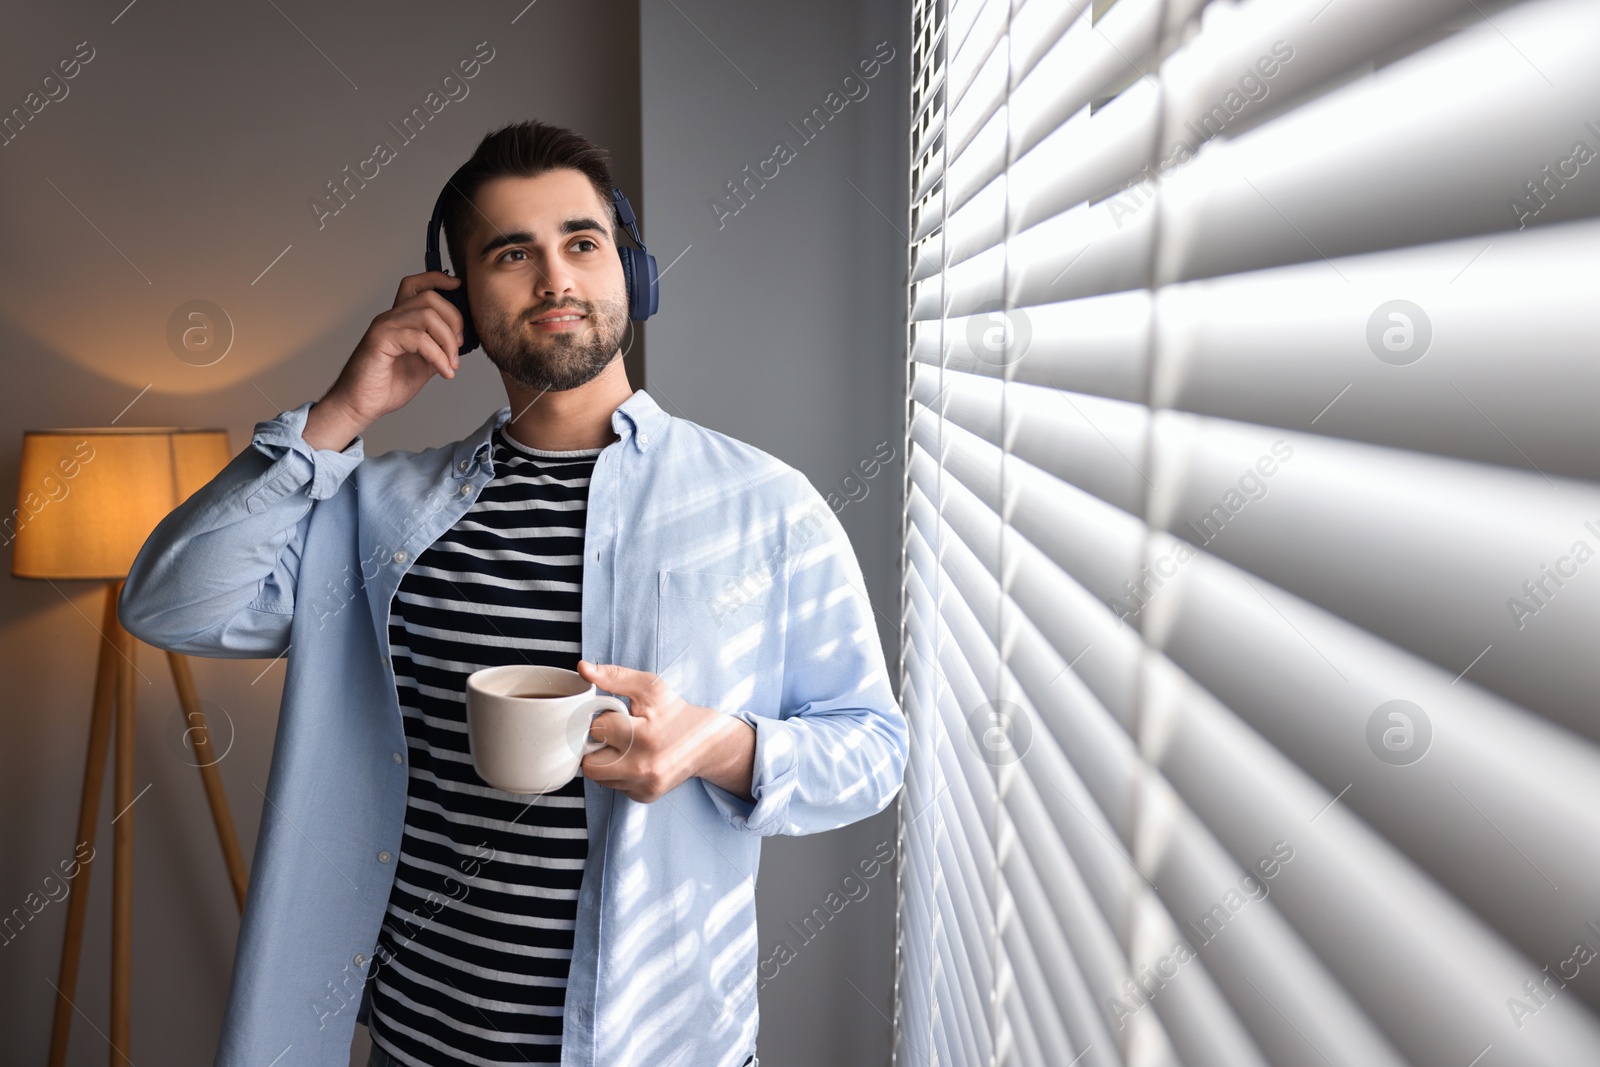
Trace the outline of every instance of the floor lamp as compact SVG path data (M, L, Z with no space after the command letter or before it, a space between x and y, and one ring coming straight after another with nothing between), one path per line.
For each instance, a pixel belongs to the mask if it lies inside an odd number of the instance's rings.
M226 431L171 428L90 428L29 431L24 434L17 510L12 523L14 542L12 573L15 577L52 580L101 580L105 586L97 671L75 842L94 843L106 760L115 720L115 791L110 1042L112 1067L130 1062L131 994L136 640L119 624L116 603L132 561L156 523L225 466L231 457ZM238 906L242 912L247 884L246 870L187 658L166 653ZM49 1066L65 1067L92 862L83 865L69 903L53 1020Z

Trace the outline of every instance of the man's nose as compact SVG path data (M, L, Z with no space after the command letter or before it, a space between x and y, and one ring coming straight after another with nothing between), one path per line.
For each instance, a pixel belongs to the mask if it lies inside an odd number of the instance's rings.
M572 291L572 276L565 263L558 258L546 257L541 265L535 281L536 292L539 296L551 299L559 299Z

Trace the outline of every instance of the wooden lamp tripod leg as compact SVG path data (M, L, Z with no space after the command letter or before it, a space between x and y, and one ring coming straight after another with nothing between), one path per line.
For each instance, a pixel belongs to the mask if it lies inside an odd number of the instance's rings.
M107 585L95 691L78 820L76 842L89 844L91 860L81 864L68 903L68 916L58 977L48 1067L65 1067L73 1010L72 1002L78 976L101 789L103 783L120 657L115 635L121 629L115 614L121 583L113 581Z
M242 914L247 887L247 873L219 771L216 764L227 753L216 754L211 742L207 720L201 708L188 661L182 654L168 651L168 656L177 692L185 714L186 736L192 744L238 907Z
M115 580L107 585L93 709L80 805L77 841L93 846L112 724L115 719L116 738L112 940L111 1065L130 1064L133 853L133 817L135 761L135 639L122 628L115 611L123 581ZM222 758L214 751L186 657L169 651L168 658L220 842L238 908L242 911L247 888L247 873L216 762ZM49 1067L65 1067L81 953L93 852L90 862L81 863L69 904L52 1027Z
M131 976L133 917L132 902L133 880L133 819L135 760L135 667L136 643L132 635L123 629L113 614L114 634L122 654L117 662L119 696L117 700L114 785L116 814L113 818L113 877L111 1031L111 1067L119 1067L125 1061L131 1066Z

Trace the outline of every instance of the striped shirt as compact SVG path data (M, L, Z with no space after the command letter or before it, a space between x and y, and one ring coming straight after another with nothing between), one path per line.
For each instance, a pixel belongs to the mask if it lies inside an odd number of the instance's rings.
M406 813L401 850L373 965L369 1027L374 1042L405 1065L558 1063L578 893L588 849L582 774L551 795L521 796L490 788L473 771L466 733L464 694L467 675L484 667L521 662L574 669L580 656L583 541L589 481L600 450L538 451L510 439L500 427L493 436L493 476L461 519L419 555L392 597L389 630L393 668L410 758Z

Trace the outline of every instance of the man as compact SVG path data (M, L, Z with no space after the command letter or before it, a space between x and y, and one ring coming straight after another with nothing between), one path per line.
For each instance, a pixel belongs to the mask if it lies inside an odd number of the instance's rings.
M273 762L217 1063L345 1065L356 1022L370 1026L374 1065L557 1063L587 1067L735 1067L755 1063L757 942L753 888L762 835L823 832L883 810L901 784L908 744L856 559L836 518L804 476L764 452L666 412L628 384L619 348L628 317L606 153L571 131L528 122L489 134L459 176L443 218L456 279L437 270L403 278L393 308L377 316L326 396L257 424L251 445L157 527L133 564L118 607L127 630L158 647L206 656L289 657ZM604 743L566 788L541 797L502 793L475 776L465 739L463 691L468 673L505 662L572 668L631 707L596 717L591 736ZM437 290L460 286L510 401L469 437L444 447L365 458L361 433L437 377L455 379L465 319Z

